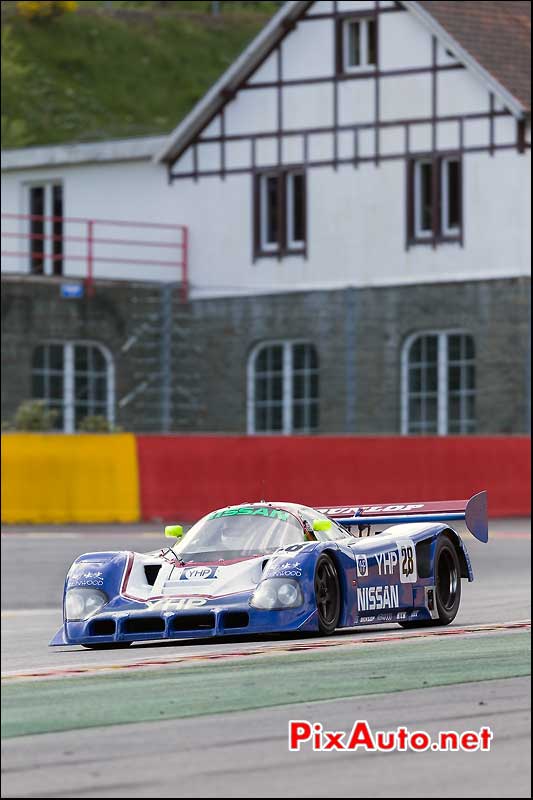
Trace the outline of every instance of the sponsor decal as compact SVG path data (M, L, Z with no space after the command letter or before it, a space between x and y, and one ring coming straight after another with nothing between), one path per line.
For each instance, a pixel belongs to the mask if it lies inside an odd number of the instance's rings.
M366 555L356 555L356 559L357 573L358 577L368 577L369 573L368 560Z
M103 576L103 572L99 571L84 571L76 570L68 579L69 586L84 587L100 587L104 585Z
M322 514L323 512L326 516L337 517L350 517L357 516L361 509L360 507L342 507L322 508L318 509Z
M273 574L269 577L302 577L302 570L300 562L295 562L287 561L278 567L273 567L277 571Z
M245 515L252 516L259 515L271 518L276 518L286 522L289 518L289 513L275 509L265 508L267 507L255 508L241 507L239 508L234 508L226 509L215 512L208 517L209 520L224 517Z
M399 604L399 586L392 585L390 586L375 586L360 588L357 589L358 608L359 612L366 611L382 610L396 608Z
M202 580L209 580L217 578L218 567L209 567L197 567L184 569L179 579L185 581Z
M188 610L205 606L208 601L206 598L192 597L177 597L175 598L162 599L155 601L149 601L151 605L151 609L171 612L176 611Z
M397 615L397 619L398 621L402 621L407 620L408 615L407 612L399 612Z
M417 580L417 573L416 550L412 540L406 540L405 542L397 543L397 550L386 552L376 553L376 560L378 568L378 574L381 576L391 576L396 574L397 567L399 567L399 574L401 583L415 583Z
M363 616L365 617L360 617L359 622L360 623L370 623L376 620L376 617L374 616Z
M389 623L394 621L398 618L395 615L391 614L379 614L377 617L377 621L380 622L385 622Z
M406 513L424 508L424 503L418 503L416 504L400 504L378 505L342 507L331 507L318 509L327 516L336 517L357 517L361 515L379 515L389 513L397 513L402 512Z
M376 558L378 569L379 576L388 575L393 575L398 564L399 560L397 550L392 550L394 551L380 553L376 553Z
M424 504L396 504L398 505L364 506L361 511L365 514L379 514L397 512L407 512L422 508L424 507Z

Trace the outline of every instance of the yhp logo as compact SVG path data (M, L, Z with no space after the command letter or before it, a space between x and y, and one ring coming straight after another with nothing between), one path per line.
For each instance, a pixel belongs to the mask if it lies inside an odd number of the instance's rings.
M205 580L212 579L216 578L216 567L197 567L184 570L181 576L181 580L188 580L192 581L197 580Z

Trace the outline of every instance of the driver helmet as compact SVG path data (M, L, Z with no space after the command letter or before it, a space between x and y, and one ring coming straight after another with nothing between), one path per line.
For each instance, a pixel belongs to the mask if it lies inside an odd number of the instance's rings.
M229 548L234 549L236 544L240 544L242 541L242 529L235 521L234 517L227 517L220 520L222 524L219 530L221 542Z

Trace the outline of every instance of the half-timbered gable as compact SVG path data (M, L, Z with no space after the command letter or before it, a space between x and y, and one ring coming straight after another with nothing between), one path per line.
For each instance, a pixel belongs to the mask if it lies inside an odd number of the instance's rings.
M500 277L525 273L527 242L518 220L525 220L527 197L524 154L529 149L525 103L468 51L428 10L433 4L361 0L345 2L292 2L285 7L172 136L160 155L192 215L203 217L209 208L210 233L203 239L192 277L199 295L272 291ZM504 266L500 256L501 248L510 255Z

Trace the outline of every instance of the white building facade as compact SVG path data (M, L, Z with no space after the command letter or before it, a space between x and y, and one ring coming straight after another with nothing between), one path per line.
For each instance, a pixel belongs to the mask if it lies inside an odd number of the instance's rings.
M2 170L2 273L7 297L37 286L53 304L54 285L91 276L95 295L71 302L67 316L76 318L71 341L94 341L108 295L124 318L121 335L108 331L101 347L124 377L106 397L106 414L135 427L267 433L383 433L428 434L512 433L527 430L529 410L530 121L522 81L473 54L442 10L448 3L362 2L288 2L170 137L4 153ZM62 398L66 429L73 429L86 408L76 396L76 369L63 369ZM119 364L152 337L152 355L139 356L133 369ZM62 344L66 320L61 330L38 332L43 343ZM33 254L13 247L12 241L28 232ZM481 21L497 34L502 3L493 3L498 14ZM135 296L136 324L122 308ZM501 25L502 48L514 32ZM475 16L477 3L463 3L464 13ZM140 223L122 235L121 221Z

